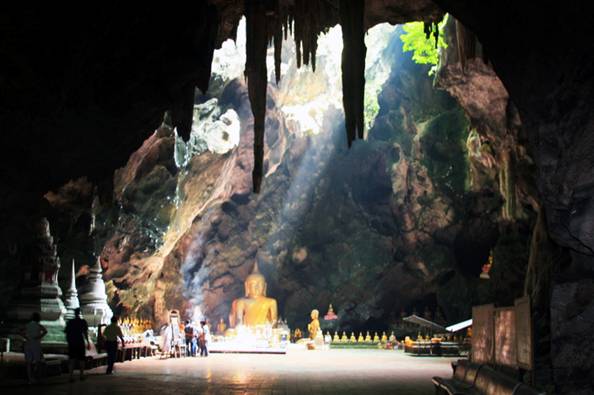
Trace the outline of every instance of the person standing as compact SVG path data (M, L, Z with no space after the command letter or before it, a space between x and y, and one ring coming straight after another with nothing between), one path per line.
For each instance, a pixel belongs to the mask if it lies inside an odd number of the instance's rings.
M185 336L186 352L186 356L190 356L194 357L196 356L196 352L195 333L194 335L195 330L194 325L188 320L186 320L184 330Z
M207 357L208 355L208 348L207 350L208 341L210 334L208 326L205 321L201 321L200 323L201 327L199 333L198 341L200 350L200 356L204 356Z
M41 345L41 339L47 334L47 330L44 326L40 324L40 314L36 312L32 314L31 321L28 322L25 327L25 335L26 341L24 346L28 383L31 384L36 381L36 378L39 365L43 360L43 355Z
M161 358L165 357L165 359L169 357L171 352L173 339L173 332L171 324L167 323L162 328L160 332L161 338Z
M125 347L125 343L122 331L119 325L117 324L118 318L116 315L111 318L111 324L108 325L103 332L104 342L107 353L107 367L106 374L112 374L114 365L116 360L118 348L118 337L121 341L122 349Z
M70 382L74 381L73 373L74 371L74 366L77 361L79 362L80 380L84 380L85 360L85 339L87 343L86 349L90 349L90 343L88 335L88 326L86 321L80 317L80 308L76 308L74 312L75 317L67 322L65 330L68 347Z

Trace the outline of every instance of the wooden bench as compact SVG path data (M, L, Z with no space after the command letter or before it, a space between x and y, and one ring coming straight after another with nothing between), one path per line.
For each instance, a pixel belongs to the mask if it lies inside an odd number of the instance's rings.
M541 393L527 385L501 373L488 366L471 363L465 360L461 360L455 365L453 364L454 372L452 378L433 377L432 381L435 386L436 394L459 395L463 394L476 395L482 394L491 395L539 395Z

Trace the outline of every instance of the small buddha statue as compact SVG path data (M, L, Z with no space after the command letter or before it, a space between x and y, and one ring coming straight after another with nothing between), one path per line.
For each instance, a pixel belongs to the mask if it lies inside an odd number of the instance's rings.
M393 331L392 330L390 337L389 336L389 340L392 344L396 339L396 338Z
M364 342L364 338L362 334L362 333L361 331L357 339L358 344L359 343L363 343Z
M377 332L375 332L374 335L373 339L373 343L380 343L380 339Z
M332 342L335 343L339 343L340 341L340 339L338 335L337 331L335 331Z
M349 340L350 340L351 343L356 343L357 341L356 336L355 338L354 332L352 332Z
M329 306L328 311L324 317L324 320L328 321L335 320L338 318L333 309L333 308L332 304L329 304Z
M245 298L235 299L232 303L231 312L229 316L230 327L234 327L238 325L252 326L267 324L271 325L277 322L277 303L275 299L266 297L266 291L267 285L264 276L259 272L257 262L256 262L251 274L247 277L244 283L245 291Z
M309 339L314 340L317 334L320 329L319 318L318 320L319 314L319 310L315 309L311 311L310 318L311 316L311 321L308 325Z
M490 279L490 275L489 273L493 264L493 254L491 250L487 263L484 264L481 269L480 279L486 279L486 280Z
M382 332L381 343L387 343L388 339L386 333L384 332L386 331Z
M223 319L224 318L220 318L219 322L217 325L217 333L222 335L223 334L224 334L226 329L226 325Z
M371 343L372 341L372 339L368 330L366 333L365 339L365 343Z
M298 327L296 330L295 328L294 337L295 341L297 341L301 339L302 337L302 333L300 329Z
M347 343L349 341L345 331L343 331L341 338L341 343Z

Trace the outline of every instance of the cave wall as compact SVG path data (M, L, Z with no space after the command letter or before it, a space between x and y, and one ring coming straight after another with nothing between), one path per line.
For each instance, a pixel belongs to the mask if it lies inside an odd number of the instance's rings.
M479 5L470 2L453 0L435 0L443 9L451 13L476 35L486 50L486 54L518 110L528 142L527 149L535 164L537 192L546 217L546 228L552 243L560 248L560 252L554 255L552 268L545 264L536 268L545 279L551 269L549 294L551 306L550 337L553 391L560 393L587 393L594 383L582 372L593 369L594 361L590 352L576 351L586 344L592 344L591 319L593 308L591 284L594 264L592 223L594 216L592 209L592 153L594 125L591 117L594 83L593 43L585 37L592 37L594 27L589 21L588 3L581 1L566 5L552 4L536 8L527 3L514 3L504 7L498 2L483 2ZM584 299L577 295L590 295ZM542 30L543 22L548 26ZM575 358L578 353L584 357Z

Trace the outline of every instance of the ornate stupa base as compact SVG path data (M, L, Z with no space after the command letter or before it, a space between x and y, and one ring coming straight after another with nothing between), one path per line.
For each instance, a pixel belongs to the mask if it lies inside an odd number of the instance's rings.
M66 344L64 331L65 327L64 315L66 310L60 297L62 293L57 281L58 272L60 268L60 264L47 219L41 218L35 224L31 241L27 248L31 251L30 256L23 260L23 276L19 287L4 313L4 323L0 329L0 335L11 338L12 348L19 350L25 340L22 335L26 324L31 320L33 313L38 313L41 318L41 323L49 332L42 340L42 345L54 345L61 346Z

